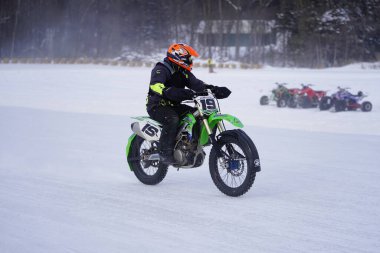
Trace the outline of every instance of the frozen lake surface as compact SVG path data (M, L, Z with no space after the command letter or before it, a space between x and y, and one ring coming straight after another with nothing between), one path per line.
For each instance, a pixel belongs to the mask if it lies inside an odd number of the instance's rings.
M219 192L212 182L206 162L202 167L188 170L170 169L164 181L156 186L147 186L140 183L129 169L125 157L125 147L130 133L130 116L145 115L145 100L151 69L84 65L3 65L0 71L0 252L256 252L378 252L380 233L380 70L364 70L355 65L343 68L322 70L266 68L258 70L218 69L216 74L209 74L206 69L195 69L194 74L206 83L229 87L232 91L230 98L220 102L223 112L237 116L245 125L244 129L256 144L261 158L262 169L250 191L240 198L228 197ZM259 105L260 96L269 93L275 82L288 82L290 87L299 87L299 83L313 83L316 89L335 91L337 86L351 87L351 92L364 91L374 106L371 113L322 111L315 109L293 109Z

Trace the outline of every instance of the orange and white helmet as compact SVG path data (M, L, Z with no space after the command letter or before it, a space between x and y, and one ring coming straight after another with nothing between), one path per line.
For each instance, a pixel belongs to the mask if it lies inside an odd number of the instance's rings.
M182 43L174 43L168 48L167 57L170 61L187 70L191 71L193 64L193 57L197 57L199 56L197 52L190 46L186 44Z

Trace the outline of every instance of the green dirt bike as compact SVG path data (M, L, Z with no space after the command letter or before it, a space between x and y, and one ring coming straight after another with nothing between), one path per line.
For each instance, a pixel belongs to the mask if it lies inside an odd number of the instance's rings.
M177 131L176 142L174 150L174 157L177 162L171 166L178 168L193 168L201 166L205 160L206 154L203 149L205 146L212 145L209 157L209 170L214 183L220 191L229 196L237 197L244 194L250 189L254 182L256 174L261 168L258 151L249 136L243 131L239 129L230 130L226 130L225 126L223 121L227 121L237 127L242 128L243 125L238 118L228 114L221 114L218 101L213 93L209 89L208 91L195 93L193 100L188 102L195 103L197 111L188 114L182 118ZM160 159L158 149L158 144L162 128L160 123L146 116L132 118L138 121L132 123L131 126L133 132L128 141L126 148L126 154L129 166L139 180L144 184L153 185L160 183L166 175L168 170L168 165L160 163Z

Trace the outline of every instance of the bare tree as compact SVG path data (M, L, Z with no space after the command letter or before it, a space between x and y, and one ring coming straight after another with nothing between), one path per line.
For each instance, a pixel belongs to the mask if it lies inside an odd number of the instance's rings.
M15 14L15 19L13 31L12 38L12 42L11 46L10 57L13 58L15 46L16 35L17 31L18 22L18 18L20 10L20 4L21 0L18 0Z

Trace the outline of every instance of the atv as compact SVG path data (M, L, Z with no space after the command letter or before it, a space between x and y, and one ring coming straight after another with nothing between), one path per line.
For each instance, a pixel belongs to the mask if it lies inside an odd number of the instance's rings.
M319 103L322 98L326 96L327 91L318 91L311 88L312 84L301 84L302 87L297 97L297 104L302 108L309 108L318 107Z
M326 96L322 98L319 104L320 111L321 110L328 110L335 106L336 101L344 99L344 97L347 97L351 95L352 94L347 91L351 88L345 87L347 88L342 88L338 86L338 88L337 86L338 91L332 94L330 95L332 96Z
M358 91L356 95L347 90L351 88L344 88L338 87L338 91L329 96L324 97L320 102L319 106L320 110L328 110L334 106L336 112L345 111L345 110L354 111L360 108L364 112L368 112L372 110L372 103L368 101L361 102L366 96L362 91Z
M193 113L189 113L181 119L176 136L176 142L174 150L174 158L176 162L170 166L177 168L191 168L200 167L206 159L206 154L203 147L212 145L209 157L209 169L212 180L218 189L226 195L236 197L244 194L250 189L254 182L256 175L261 169L260 161L258 152L250 137L243 131L239 129L227 130L223 121L227 121L236 127L240 128L244 127L238 118L228 114L221 114L218 101L210 89L203 92L197 92L190 103L194 103L197 110ZM167 173L169 165L160 162L159 148L159 140L163 126L158 122L146 116L132 118L138 121L133 122L131 126L133 133L130 137L126 149L126 154L128 163L130 168L134 173L138 180L147 185L154 185L159 183L163 180Z
M284 87L288 84L284 83L275 83L278 87L272 90L270 95L269 96L265 95L260 98L260 105L267 105L271 102L269 101L273 101L276 103L277 107L286 107L293 96L294 89L289 89L286 87Z

